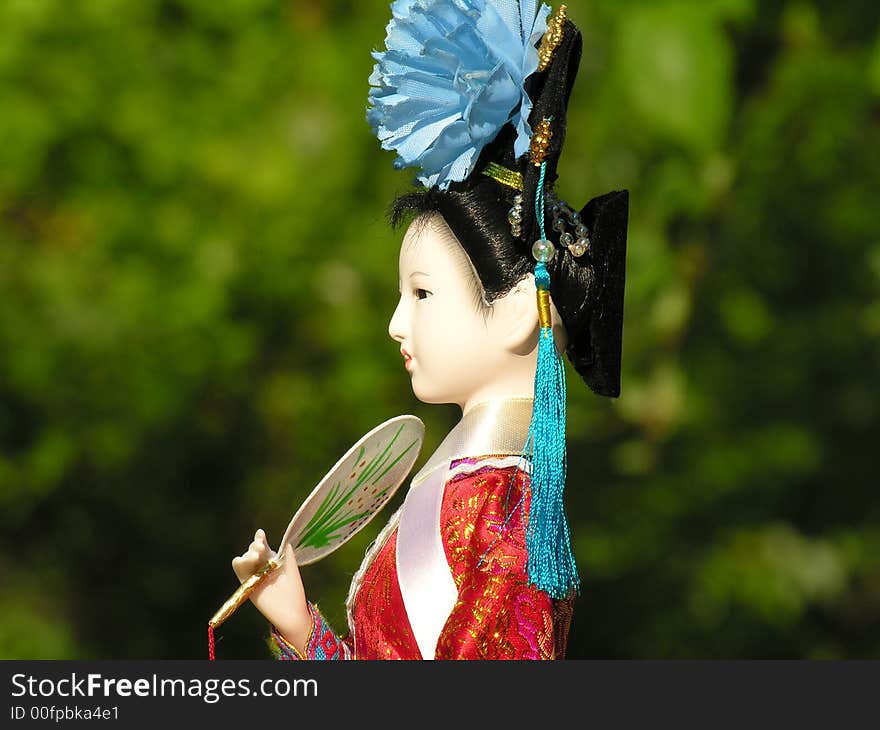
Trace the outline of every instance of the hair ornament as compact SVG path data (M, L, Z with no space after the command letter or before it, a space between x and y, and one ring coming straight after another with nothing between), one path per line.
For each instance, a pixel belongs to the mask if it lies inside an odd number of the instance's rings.
M582 221L579 213L571 208L564 200L560 200L551 189L545 192L545 200L550 204L553 230L558 233L560 246L567 249L572 256L579 258L588 253L590 248L589 229ZM511 228L511 234L516 238L522 237L523 200L523 179L520 173L510 170L495 162L490 162L482 172L486 176L490 177L500 184L517 191L507 217ZM533 252L533 256L538 260L537 255Z
M372 54L376 62L370 78L367 119L383 148L397 153L395 168L419 167L418 180L426 187L437 186L445 191L451 183L465 180L475 167L481 152L509 122L517 129L514 150L517 157L526 152L532 133L528 120L533 103L525 89L525 81L538 70L537 43L546 33L550 7L533 0L396 0L391 4L392 18L386 27L386 50Z
M589 229L582 221L579 213L570 208L564 200L559 200L551 190L546 193L551 202L552 228L559 233L559 245L567 249L575 258L579 258L590 251Z
M490 162L483 171L483 174L493 179L499 183L520 192L523 190L523 178L521 173L509 169L495 162Z

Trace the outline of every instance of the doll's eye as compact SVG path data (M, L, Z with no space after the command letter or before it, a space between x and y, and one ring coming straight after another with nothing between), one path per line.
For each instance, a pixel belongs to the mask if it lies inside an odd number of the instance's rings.
M420 300L425 299L432 293L422 288L416 288L414 291L416 298Z

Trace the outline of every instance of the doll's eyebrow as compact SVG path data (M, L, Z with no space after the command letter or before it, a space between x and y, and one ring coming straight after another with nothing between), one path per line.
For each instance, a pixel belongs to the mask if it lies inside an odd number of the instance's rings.
M424 272L418 271L413 271L415 272L411 272L410 277L411 278L418 275L429 277L430 275Z

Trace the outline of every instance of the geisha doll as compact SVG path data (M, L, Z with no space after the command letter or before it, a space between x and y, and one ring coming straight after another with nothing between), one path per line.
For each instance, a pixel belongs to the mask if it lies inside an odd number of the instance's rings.
M407 225L399 256L400 300L389 323L389 336L398 346L415 395L425 403L457 403L463 415L412 480L402 506L378 535L353 579L347 603L348 632L337 635L307 596L295 560L290 557L249 596L269 622L276 655L282 659L550 659L564 656L573 599L580 587L561 499L565 478L565 380L561 352L595 394L619 396L628 192L607 192L576 211L555 195L556 171L566 132L566 109L581 55L581 35L561 6L555 13L531 0L397 0L370 82L368 120L385 149L397 152L396 167L417 167L419 187L395 200L390 210L393 226ZM274 554L260 529L246 551L231 562L241 582L256 573Z

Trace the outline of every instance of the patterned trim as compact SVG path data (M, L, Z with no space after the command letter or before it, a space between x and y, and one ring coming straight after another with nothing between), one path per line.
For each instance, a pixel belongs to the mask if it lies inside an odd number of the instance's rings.
M347 649L335 634L319 611L316 605L308 603L309 608L312 618L312 627L305 644L304 652L292 644L272 626L271 641L276 658L280 660L336 660L349 658Z
M291 643L273 626L271 630L270 643L275 658L279 660L304 660L306 658L300 650ZM314 630L314 622L309 636L310 641ZM306 645L308 645L308 639Z

